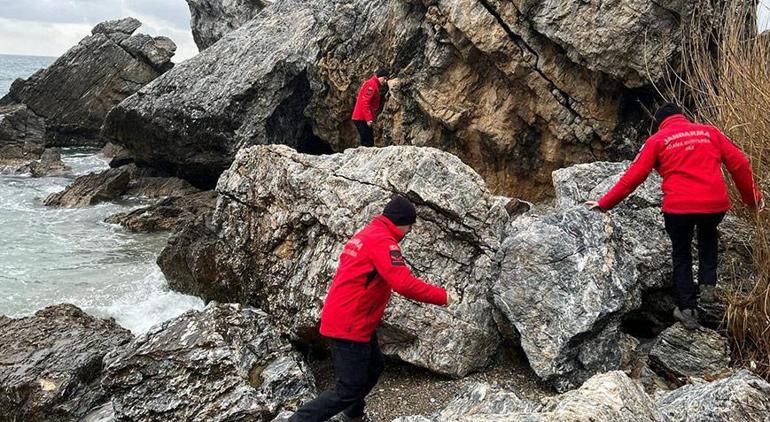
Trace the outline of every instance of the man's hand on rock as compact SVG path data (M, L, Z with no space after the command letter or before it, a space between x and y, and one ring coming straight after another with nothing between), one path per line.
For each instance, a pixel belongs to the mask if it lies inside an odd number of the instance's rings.
M373 121L367 121L367 126L371 127L373 123Z
M586 208L587 206L589 210L593 210L597 211L604 212L604 211L601 207L597 201L586 201L585 204Z
M450 287L449 286L446 290L447 298L447 302L446 307L448 307L459 301L460 299L459 293L454 289Z

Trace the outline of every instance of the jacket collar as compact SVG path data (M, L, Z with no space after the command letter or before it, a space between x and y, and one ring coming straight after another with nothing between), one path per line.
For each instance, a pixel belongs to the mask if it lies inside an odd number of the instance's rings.
M677 123L685 122L689 122L689 120L682 114L675 114L670 116L663 120L659 127L659 131L664 129L669 126L673 125Z
M399 243L405 236L392 221L383 215L378 215L374 218L374 222L378 222L384 225L391 233L396 239Z
M378 88L380 85L379 78L375 75L371 75L373 76L369 79L373 81L377 84Z

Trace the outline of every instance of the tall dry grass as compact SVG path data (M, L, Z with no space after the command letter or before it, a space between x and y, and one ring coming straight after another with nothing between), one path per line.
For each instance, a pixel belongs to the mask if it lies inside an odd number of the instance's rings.
M678 99L698 121L704 121L719 127L749 156L762 192L767 195L770 184L770 35L760 36L756 20L758 6L755 1L737 0L704 0L695 15L689 18L683 39L681 68L669 82L664 92L667 97ZM735 212L755 226L752 241L753 277L728 288L726 295L727 309L725 321L737 361L770 379L770 211L759 212L736 205ZM740 204L736 197L733 203Z

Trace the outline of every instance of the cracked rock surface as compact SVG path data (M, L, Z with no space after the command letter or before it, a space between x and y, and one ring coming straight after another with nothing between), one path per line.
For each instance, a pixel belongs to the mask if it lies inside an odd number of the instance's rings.
M45 121L23 105L19 104L0 106L0 170L4 172L17 172L24 171L29 163L40 158L44 151L45 143L43 138L45 129Z
M551 171L573 163L631 157L648 121L642 106L651 107L653 90L646 79L647 69L657 79L668 63L677 62L680 26L695 5L695 1L620 1L609 3L596 0L559 2L480 0L277 0L240 26L115 109L105 123L107 133L137 153L138 159L194 181L197 185L212 187L243 145L282 143L310 153L340 151L358 144L357 135L349 120L359 85L380 65L392 68L399 80L390 85L381 117L374 128L378 143L435 147L454 153L481 174L494 192L535 200L551 194ZM217 25L234 26L227 15L249 1L190 1L192 9L224 16ZM232 12L240 18L248 13ZM597 22L605 26L596 32Z
M657 339L650 353L651 364L670 376L677 377L698 377L703 378L716 376L728 368L730 361L730 351L727 339L713 330L702 328L695 330L687 330L681 324L677 323L664 331Z
M116 421L166 421L171 420L202 421L269 421L284 409L295 409L297 405L312 398L315 393L314 379L308 368L286 339L281 336L272 323L270 317L261 310L233 304L211 304L201 311L191 311L155 327L129 344L125 351L108 355L103 386L111 395Z
M108 397L100 385L103 366L102 359L109 352L124 347L133 337L129 331L122 328L113 320L98 319L88 315L73 305L63 304L45 308L28 317L13 319L0 315L0 421L64 421L77 420L87 414L91 408L101 404Z
M707 383L687 385L668 393L660 394L657 399L658 405L664 414L672 421L691 421L714 422L721 421L754 422L766 421L770 412L770 384L747 370L741 370L727 378Z
M191 25L194 40L199 50L203 50L216 42L226 34L238 28L253 18L257 13L270 4L271 0L187 0L191 15Z
M486 294L496 272L492 262L508 218L504 207L508 199L491 195L479 175L452 155L431 148L401 147L351 149L342 154L315 156L300 154L285 146L257 146L241 150L231 168L221 177L217 189L220 195L212 220L208 222L199 220L174 235L158 261L172 288L222 301L236 301L259 306L275 317L279 328L298 340L311 341L317 337L318 317L344 243L381 211L395 192L407 195L417 205L418 223L402 244L404 255L415 274L431 283L458 289L462 299L450 308L419 304L394 294L379 332L383 353L443 374L462 376L489 363L500 341Z
M92 29L92 33L66 52L47 68L37 72L25 80L17 79L12 85L8 94L0 100L0 104L24 104L33 112L47 121L45 138L48 146L63 146L88 144L103 145L104 141L99 133L105 117L110 109L170 68L172 64L170 60L176 49L175 43L165 37L153 38L143 34L131 35L142 23L133 18L126 18L121 20L102 22Z
M461 390L445 409L432 416L414 416L398 418L393 422L429 422L433 421L474 422L550 422L575 421L614 422L618 421L641 422L661 422L669 420L656 408L655 403L643 390L640 384L621 371L614 371L592 377L578 389L550 399L543 405L522 400L516 393L498 389L482 384L470 384Z

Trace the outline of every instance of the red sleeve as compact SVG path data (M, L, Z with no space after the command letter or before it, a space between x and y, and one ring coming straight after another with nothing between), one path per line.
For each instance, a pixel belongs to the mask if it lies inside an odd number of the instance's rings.
M406 264L404 259L398 246L395 242L385 242L375 248L372 254L373 263L378 273L391 287L395 291L406 298L425 303L428 303L442 306L447 304L447 295L445 289L426 283L413 275L411 271Z
M635 160L620 179L599 201L599 205L603 210L607 211L613 208L635 190L640 184L644 182L656 165L658 157L658 147L659 143L652 138L649 138Z
M751 206L757 205L761 202L762 196L755 182L753 174L749 160L741 150L730 140L719 131L715 131L718 139L722 159L737 187L744 204Z
M379 104L374 104L377 97L378 98L377 91L379 87L374 87L371 81L367 81L363 87L362 98L364 102L363 113L364 111L365 120L368 122L374 120L377 111L379 107Z

